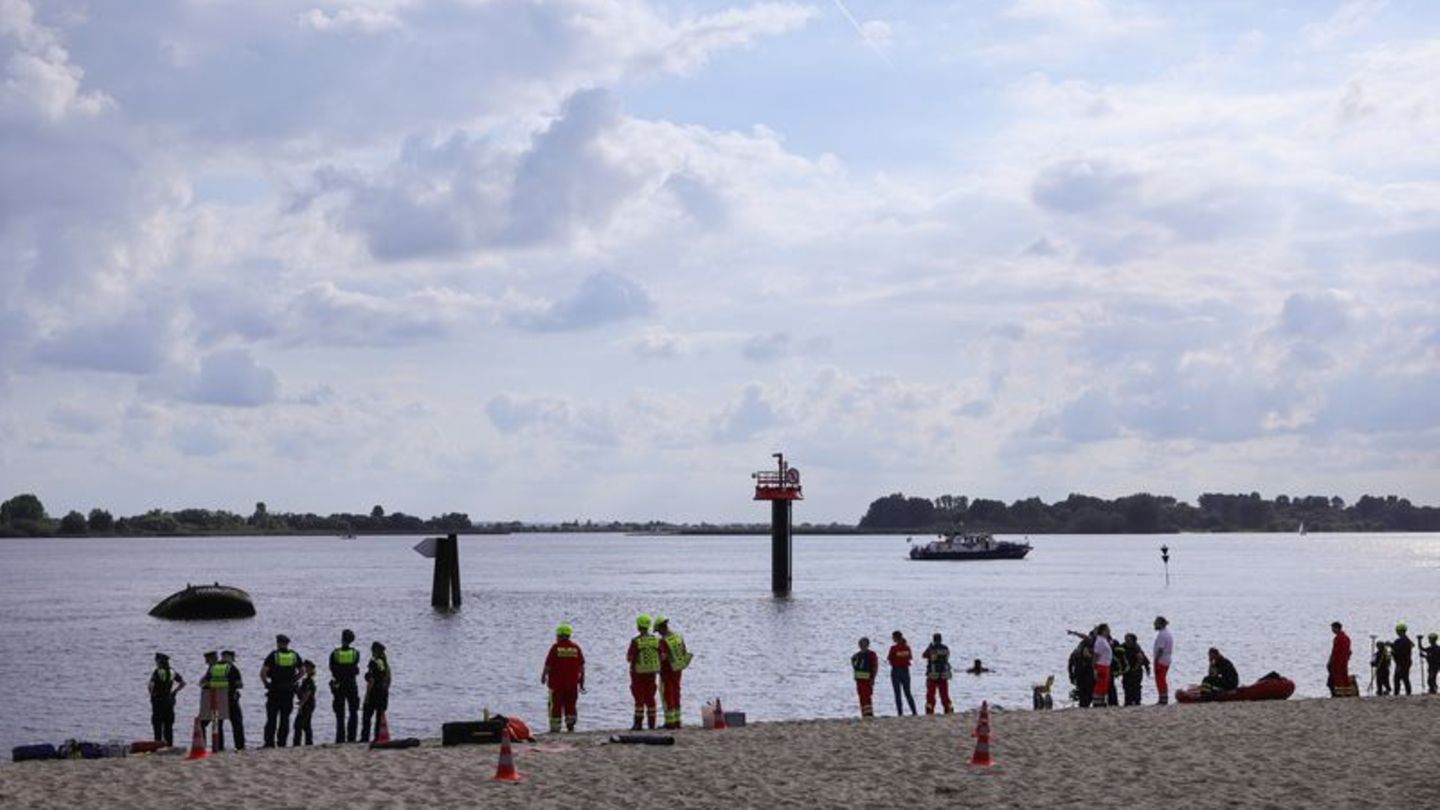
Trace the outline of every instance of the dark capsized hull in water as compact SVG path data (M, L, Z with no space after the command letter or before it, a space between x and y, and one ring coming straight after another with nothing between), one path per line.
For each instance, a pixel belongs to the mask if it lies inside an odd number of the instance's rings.
M216 584L212 585L188 586L183 590L167 597L149 611L149 615L159 618L179 620L201 620L247 618L257 614L250 596L244 589Z

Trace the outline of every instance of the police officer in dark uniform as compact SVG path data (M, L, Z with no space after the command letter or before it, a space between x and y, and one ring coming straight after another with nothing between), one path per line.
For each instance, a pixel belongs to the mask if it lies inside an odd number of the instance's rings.
M372 642L370 659L365 677L366 687L360 741L365 742L370 740L372 717L376 724L376 733L378 737L380 717L388 710L388 696L391 680L391 674L385 652L385 647L380 641Z
M260 671L260 678L266 689L266 718L263 747L286 747L290 732L290 717L294 707L295 692L302 663L301 655L289 648L290 639L283 633L276 636L277 648L266 657Z
M223 664L228 667L227 675L228 689L228 706L235 749L242 752L245 748L245 737L242 711L240 701L240 690L244 687L243 678L239 668L235 662L236 653L232 650L224 650L221 654Z
M148 689L151 707L151 716L153 740L162 741L168 746L174 746L173 728L175 717L175 707L176 695L186 684L185 680L171 668L167 654L157 652L154 657L155 667L148 684Z
M329 663L331 676L330 687L333 698L333 707L336 719L335 743L355 742L358 728L360 700L358 686L360 652L349 645L356 639L354 632L346 628L342 633L342 645L331 652Z

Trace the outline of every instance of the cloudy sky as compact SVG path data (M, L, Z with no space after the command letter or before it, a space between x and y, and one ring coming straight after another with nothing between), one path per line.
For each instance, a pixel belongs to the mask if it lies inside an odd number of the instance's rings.
M1440 503L1440 6L1426 0L1168 3L1133 0L370 0L0 0L0 496L34 490L51 511L196 506L311 511L468 511L475 519L766 519L749 497L749 475L783 449L804 472L808 495L796 520L856 520L872 498L894 491L1013 498L1257 490L1266 495L1390 493Z

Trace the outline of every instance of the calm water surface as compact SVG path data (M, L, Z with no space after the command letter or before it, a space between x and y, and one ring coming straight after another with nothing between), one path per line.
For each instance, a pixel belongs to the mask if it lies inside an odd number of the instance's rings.
M149 737L146 684L155 651L165 651L191 685L180 697L176 737L187 735L204 649L236 648L246 681L247 730L257 746L264 713L257 669L279 631L322 667L343 626L356 630L363 650L372 639L385 641L396 678L390 705L393 734L437 737L442 721L477 718L483 705L544 726L545 693L537 678L556 623L570 621L587 656L589 692L580 703L582 728L628 726L631 711L624 658L635 614L665 612L698 657L685 679L687 723L696 721L701 700L720 695L727 706L764 720L853 715L856 711L847 660L861 634L872 637L883 660L891 629L904 630L918 653L932 632L943 631L958 666L978 656L997 672L978 678L958 674L951 691L961 706L984 700L1028 708L1030 685L1053 673L1063 682L1070 640L1064 632L1107 620L1118 632L1137 631L1148 648L1154 614L1168 615L1179 647L1172 680L1184 684L1204 675L1206 646L1222 647L1247 681L1273 669L1296 679L1300 695L1322 695L1332 618L1345 622L1359 651L1403 618L1415 633L1440 629L1440 534L1037 537L1025 562L908 562L904 537L798 537L794 597L783 601L770 597L768 538L535 535L462 537L460 544L465 604L457 614L437 614L428 607L431 563L410 549L419 538L274 538L3 540L0 551L0 751L25 742ZM166 622L147 616L150 606L187 583L217 581L244 587L254 595L258 617L224 622ZM334 734L323 682L316 739ZM886 675L876 689L877 709L893 712ZM1157 549L1171 546L1171 583L1166 586ZM1353 665L1365 681L1369 665L1358 651ZM923 703L923 674L914 684Z

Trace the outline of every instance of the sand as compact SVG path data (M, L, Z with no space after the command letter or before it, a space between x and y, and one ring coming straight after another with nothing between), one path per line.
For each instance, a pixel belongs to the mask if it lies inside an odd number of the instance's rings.
M357 745L222 754L196 763L157 754L113 760L0 764L0 807L94 807L238 808L343 807L835 807L843 805L934 807L1331 807L1426 806L1440 758L1440 698L1418 696L1042 712L995 711L992 719L995 768L970 767L975 712L949 716L764 723L723 731L683 730L673 747L607 745L605 732L542 737L539 744L514 747L523 784L493 783L497 746L440 747L435 740L409 751L372 751Z

